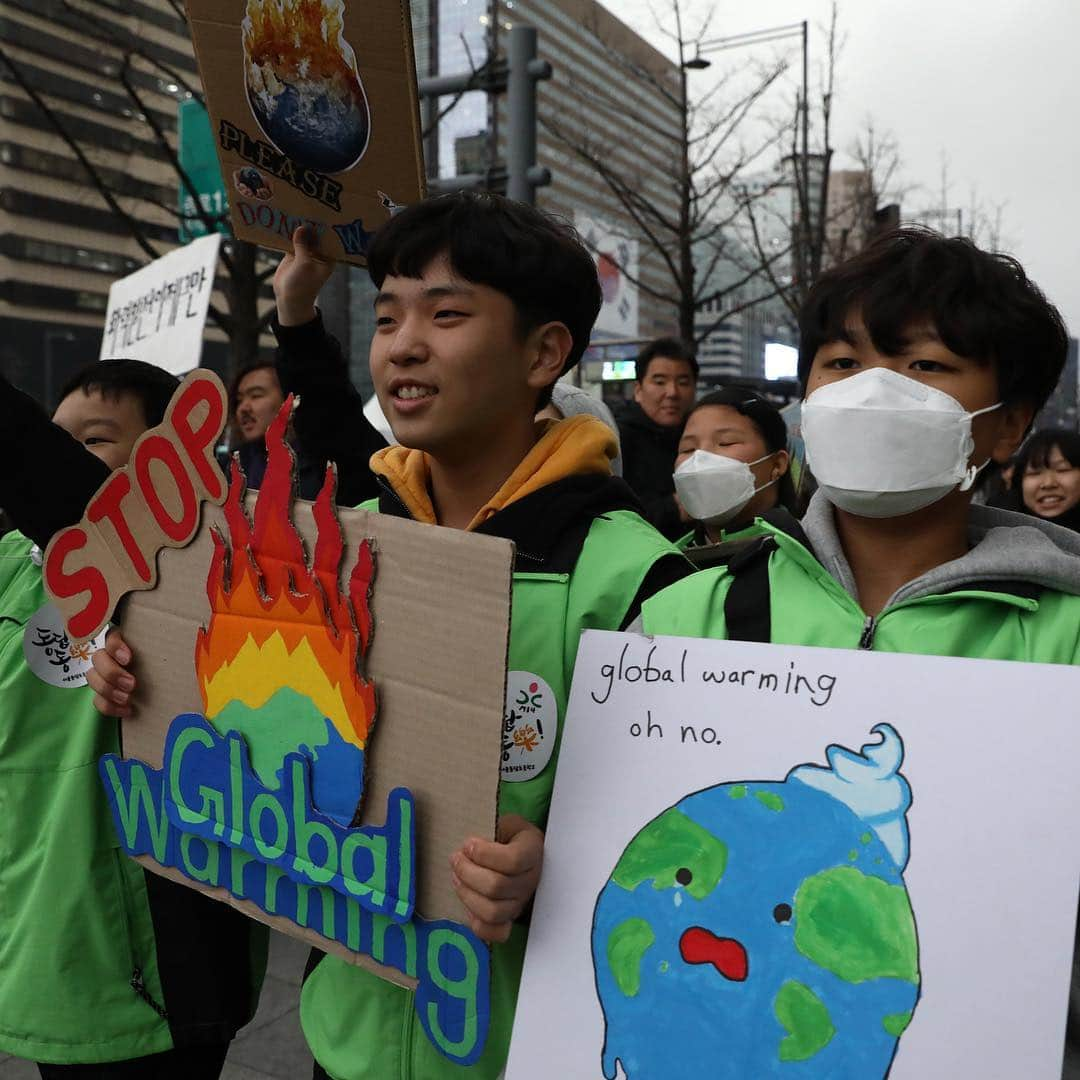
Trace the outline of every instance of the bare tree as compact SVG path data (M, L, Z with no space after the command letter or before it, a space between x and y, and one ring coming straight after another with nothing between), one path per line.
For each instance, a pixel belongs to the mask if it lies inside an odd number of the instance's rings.
M216 231L227 219L227 215L213 215L202 206L197 190L181 164L174 143L139 88L139 74L147 74L182 88L189 96L205 104L200 88L167 64L147 54L133 37L121 34L114 25L64 0L63 7L90 36L105 46L117 63L107 65L110 76L130 101L134 119L142 125L176 175L177 182L191 198L192 214L183 214L178 205L162 202L146 192L133 195L118 190L110 170L99 168L71 132L60 115L44 99L6 49L0 48L0 64L4 65L41 114L43 122L62 140L80 165L84 178L151 261L165 253L140 213L141 205L153 206L167 214L177 225L198 222L209 232ZM211 303L208 319L224 332L229 342L232 364L237 368L258 355L261 335L268 329L273 307L260 311L259 293L275 272L277 260L254 245L228 238L222 248L222 262L226 272L224 289L226 308ZM184 16L180 3L171 3L179 18Z
M678 76L607 36L598 24L591 27L603 59L617 76L602 84L583 75L570 78L573 108L541 118L544 127L568 156L598 177L611 195L619 218L608 225L641 243L643 259L662 266L671 284L658 285L639 269L613 262L641 294L676 305L680 335L690 342L700 342L730 316L776 294L776 289L730 227L742 211L737 193L742 177L760 165L779 144L780 132L754 122L788 65L782 58L729 70L704 94L691 99L687 86L687 63L699 55L699 47L708 37L712 14L689 30L682 0L667 0L669 19L657 19L658 31L672 44ZM613 88L623 85L643 88L650 98L668 107L677 120L671 128L655 123ZM631 134L635 126L653 138L663 151L634 145ZM697 317L704 310L710 311L709 325L703 327Z

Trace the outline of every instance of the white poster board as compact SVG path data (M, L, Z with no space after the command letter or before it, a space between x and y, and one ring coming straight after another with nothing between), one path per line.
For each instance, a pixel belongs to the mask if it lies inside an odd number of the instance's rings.
M110 289L100 359L119 358L143 360L174 374L183 374L199 366L205 325L217 266L222 235L216 233L198 239L165 255L130 275L114 282Z
M1080 872L1077 838L1080 671L1066 667L589 632L583 636L565 727L507 1074L509 1080L718 1077L931 1080L962 1077L1049 1080L1060 1076ZM904 867L904 824L911 855Z
M579 213L575 217L575 226L596 261L603 295L603 303L594 328L603 334L618 338L637 338L639 331L639 294L636 282L639 272L639 242L627 236L624 231L604 222Z

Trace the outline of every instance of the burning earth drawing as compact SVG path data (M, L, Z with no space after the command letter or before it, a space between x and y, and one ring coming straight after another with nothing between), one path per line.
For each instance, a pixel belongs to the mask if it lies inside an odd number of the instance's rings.
M303 166L325 173L339 173L354 168L365 154L370 134L370 109L358 69L356 54L344 36L344 0L249 0L242 25L247 98L255 118L266 137L283 154Z
M904 745L893 727L881 723L874 730L880 739L858 753L833 745L827 750L828 766L799 765L781 782L726 783L691 794L649 822L627 845L596 903L592 936L593 965L606 1026L602 1063L607 1079L658 1080L673 1077L778 1077L862 1080L885 1077L919 998L921 981L915 920L902 874L908 858L907 812L912 793L900 770Z
M372 626L369 599L375 567L370 542L361 543L345 597L339 588L338 571L345 550L333 503L333 475L330 471L312 511L319 531L310 568L291 517L293 459L283 438L290 411L284 407L267 432L268 464L251 525L242 506L243 479L235 459L225 512L229 539L214 531L214 554L207 586L212 613L208 627L198 634L195 663L206 718L222 736L235 730L248 742L252 767L265 785L279 788L286 754L298 751L311 758L312 795L315 808L345 827L354 824L363 792L364 751L375 717L375 688L360 675L358 665L370 641Z

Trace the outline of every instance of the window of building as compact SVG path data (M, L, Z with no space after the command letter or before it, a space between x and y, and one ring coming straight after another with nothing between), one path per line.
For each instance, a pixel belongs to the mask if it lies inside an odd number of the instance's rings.
M108 209L78 205L67 201L9 188L0 190L0 208L10 213L81 228L118 235L129 234L129 226ZM176 228L141 222L140 229L148 239L174 243L178 241Z

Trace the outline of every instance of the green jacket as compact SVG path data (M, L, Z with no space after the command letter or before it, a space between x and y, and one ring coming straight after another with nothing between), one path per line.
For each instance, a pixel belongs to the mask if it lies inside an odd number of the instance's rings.
M969 658L1069 664L1080 661L1080 536L1029 516L972 505L969 518L969 553L903 586L875 618L868 617L856 603L854 580L835 531L831 507L821 494L814 497L796 537L763 523L768 535L753 549L724 567L699 573L648 600L633 628L649 634L720 638ZM1067 1043L1073 1056L1080 1056L1080 951L1074 954Z
M120 851L97 765L102 755L120 753L119 725L95 712L80 662L68 646L57 614L47 602L31 541L16 532L0 538L0 814L4 823L0 833L0 1051L48 1064L90 1064L126 1060L193 1044L227 1042L253 1015L265 961L267 931L228 906L146 871Z
M77 658L64 665L65 648L41 624L40 611L46 604L39 566L31 558L32 542L15 532L0 540L0 810L4 824L0 832L0 1051L35 1060L60 1063L96 1063L162 1052L173 1047L169 1026L160 1012L164 1003L143 869L120 852L96 767L102 754L119 752L118 724L96 713Z
M731 636L791 644L990 659L1073 664L1080 658L1080 537L1023 515L972 506L969 531L972 548L965 557L940 567L901 588L875 618L867 617L854 598L854 584L833 526L831 506L820 495L815 498L803 522L803 541L761 521L767 535L749 554L730 566L703 571L645 602L639 626L645 633L720 638ZM732 592L765 567L768 579L757 592L757 629L751 633L728 634L732 610L741 611L749 594Z
M690 569L672 545L632 511L612 508L625 503L624 488L607 477L569 477L517 502L489 520L477 531L514 538L519 546L512 591L512 611L500 813L520 814L541 827L545 826L578 640L583 629L620 629L636 612L641 597L686 574ZM505 1067L528 928L523 921L514 927L509 942L492 948L491 1018L486 1047L476 1064L468 1068L449 1062L427 1040L416 1017L411 994L330 955L321 960L305 982L301 1000L301 1022L316 1061L336 1080L427 1080L446 1077L496 1078ZM388 493L377 505L382 512L403 514L402 506Z

